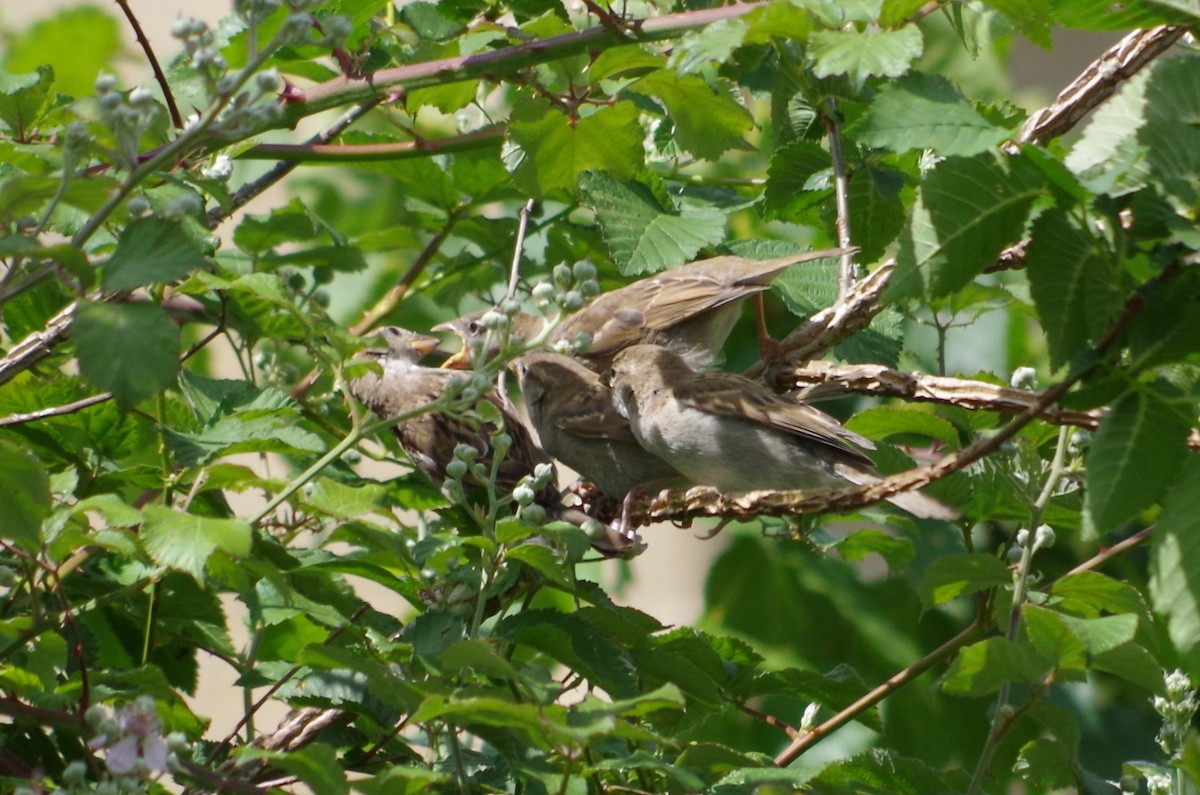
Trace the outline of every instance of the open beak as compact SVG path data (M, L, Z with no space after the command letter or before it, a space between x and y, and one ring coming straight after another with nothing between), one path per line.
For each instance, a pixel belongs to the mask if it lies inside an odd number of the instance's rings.
M442 364L443 368L458 370L466 370L471 369L472 365L463 332L459 327L456 320L451 320L440 323L432 327L431 331L454 334L460 338L461 350L453 354Z

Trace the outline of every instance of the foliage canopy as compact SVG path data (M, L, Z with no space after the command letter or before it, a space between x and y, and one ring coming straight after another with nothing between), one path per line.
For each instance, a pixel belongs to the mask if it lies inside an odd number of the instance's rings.
M314 792L994 792L1051 790L1181 792L1200 783L1191 682L1200 674L1200 436L1196 429L1200 389L1200 61L1184 39L1200 12L1191 0L923 2L919 0L772 0L731 5L462 0L394 5L384 0L238 0L220 25L180 19L176 53L131 90L112 77L122 22L91 6L68 9L13 35L0 64L0 519L0 774L5 786L93 791L265 791L300 781ZM785 340L763 364L745 322L727 359L774 386L833 394L849 427L876 442L884 485L842 494L642 495L630 506L636 519L743 518L709 573L701 624L673 628L623 603L577 527L516 519L504 493L482 506L445 498L438 484L372 462L404 460L388 433L344 393L363 334L382 321L420 328L503 300L514 259L516 297L552 316L575 305L585 259L606 288L716 253L764 258L851 242L856 260L799 265L778 280L765 320ZM1032 115L1011 96L1004 59L1018 34L1049 50L1060 28L1130 33L1045 109ZM207 734L206 705L186 702L208 657L236 670L246 717L227 739ZM918 521L876 503L886 489L914 485L963 510L961 523ZM396 616L362 600L353 583L365 580L403 597L412 610ZM254 719L268 699L295 709L274 731ZM248 641L230 632L240 602ZM478 409L448 397L439 407L470 414Z

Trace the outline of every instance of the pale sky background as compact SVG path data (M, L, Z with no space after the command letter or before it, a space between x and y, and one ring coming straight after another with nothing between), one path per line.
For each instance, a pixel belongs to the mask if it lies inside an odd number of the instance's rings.
M726 544L723 538L706 541L698 540L691 531L663 525L643 530L643 537L650 543L647 551L629 564L629 584L616 594L619 601L653 615L665 624L690 623L701 614L704 578L711 561ZM1032 101L1047 101L1115 38L1110 34L1059 34L1052 54L1024 42L1013 57L1015 82ZM160 62L167 63L179 50L178 41L170 35L170 25L181 16L194 16L215 24L230 8L229 0L129 0ZM215 717L209 737L223 737L240 713L242 693L233 684L235 676L223 663L212 661L202 668L200 689L192 704L199 714ZM46 0L36 3L0 0L0 26L11 32L66 6L81 4L72 0ZM126 83L149 82L149 72L139 66L140 53L127 26L123 25L132 56L121 77ZM592 567L585 575L613 585L621 575L620 562L609 562ZM363 588L363 593L377 609L404 609L393 594ZM277 703L261 713L258 722L260 730L271 728L287 709ZM285 202L286 186L257 204L257 212ZM94 3L124 22L115 2ZM241 612L241 605L229 599L229 610ZM214 712L214 704L226 709Z

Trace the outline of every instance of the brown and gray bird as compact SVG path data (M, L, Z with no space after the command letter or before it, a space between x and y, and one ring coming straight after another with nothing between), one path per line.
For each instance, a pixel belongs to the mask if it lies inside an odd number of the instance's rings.
M682 355L693 367L707 367L719 358L722 348L737 321L743 299L767 291L772 281L789 266L818 259L840 256L854 249L839 248L805 252L768 260L757 260L728 255L692 262L637 281L597 297L554 329L550 342L573 341L581 334L590 338L590 346L581 356L592 369L603 371L619 351L636 344L651 343L663 345ZM435 330L453 331L464 340L463 352L447 363L451 367L469 366L472 347L479 348L486 332L479 320L481 312L439 325ZM541 320L528 314L513 317L512 332L530 340L541 328ZM486 359L494 356L497 350L482 351Z
M446 391L452 379L463 379L461 371L421 366L418 361L437 347L438 339L390 325L377 332L387 345L387 351L367 351L366 355L379 363L382 372L371 372L352 380L349 385L352 394L378 416L387 419L416 410L440 398ZM396 424L392 431L415 467L440 486L447 478L446 467L453 459L456 445L467 444L479 451L478 461L492 461L490 436L496 429L492 423L475 423L441 412L428 412ZM493 392L483 396L499 410L505 429L512 442L499 467L495 485L502 492L512 491L524 476L533 476L536 465L550 461L533 441L524 425L505 407ZM560 499L552 478L550 483L537 497L538 504L555 505ZM463 483L469 487L482 485L469 472Z
M695 484L712 486L724 492L821 488L871 484L880 478L871 461L860 448L873 449L872 443L817 409L771 391L752 381L730 373L695 373L681 355L656 345L636 345L617 354L608 375L617 409L629 419L632 432L642 446L676 468ZM910 492L891 496L887 500L919 517L952 520L959 515L953 508L922 494Z
M634 437L628 421L614 408L611 389L601 384L597 374L570 356L538 349L518 357L513 363L531 423L544 450L556 459L577 472L607 496L619 499L638 487L662 487L681 477L671 465L644 449Z

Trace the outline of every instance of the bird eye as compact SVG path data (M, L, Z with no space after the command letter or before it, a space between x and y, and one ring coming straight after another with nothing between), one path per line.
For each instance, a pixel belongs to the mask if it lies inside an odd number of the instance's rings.
M469 321L467 328L470 334L475 335L480 335L485 333L485 327L478 321Z

